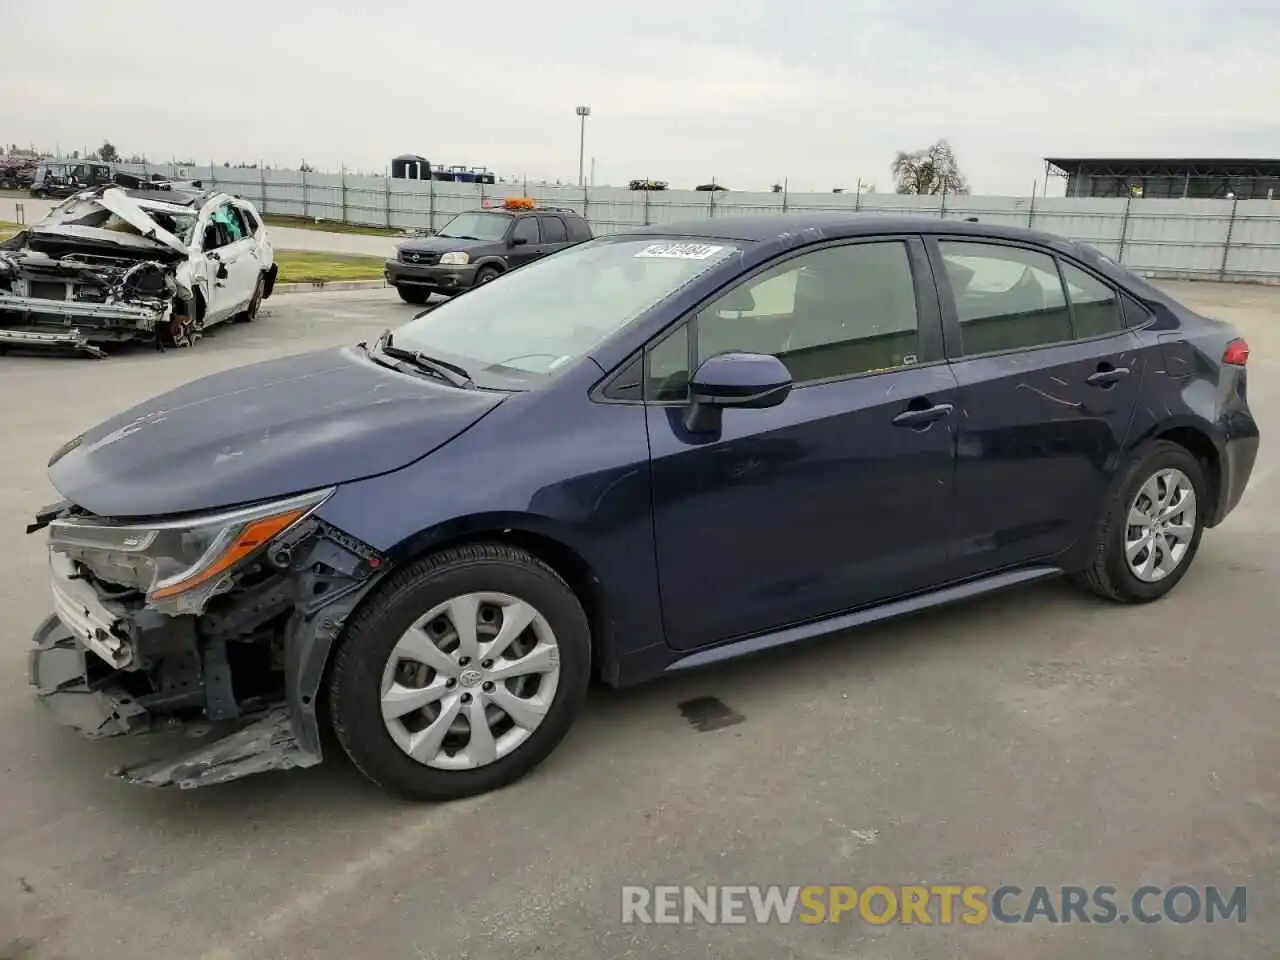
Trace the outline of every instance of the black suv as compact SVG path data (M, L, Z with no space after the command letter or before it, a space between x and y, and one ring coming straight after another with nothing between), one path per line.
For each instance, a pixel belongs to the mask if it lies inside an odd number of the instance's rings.
M435 235L406 241L398 246L396 258L386 261L384 272L387 282L396 288L403 300L413 304L424 304L433 293L451 294L488 282L508 271L549 254L592 238L593 234L587 221L574 210L562 208L533 208L509 201L503 207L464 212L455 216Z
M65 198L86 189L113 182L113 170L110 164L96 161L79 161L57 162L42 161L36 169L29 191L32 196L39 199L48 198Z

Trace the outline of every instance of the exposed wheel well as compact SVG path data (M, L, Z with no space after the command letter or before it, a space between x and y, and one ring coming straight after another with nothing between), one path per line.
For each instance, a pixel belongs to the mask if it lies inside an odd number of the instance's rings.
M1221 471L1218 452L1211 439L1204 433L1192 427L1182 426L1170 429L1157 435L1156 439L1162 439L1176 443L1188 450L1201 463L1209 488L1210 509L1206 517L1206 525L1210 526L1216 520L1221 493Z
M541 535L518 530L496 531L478 532L433 544L429 549L404 561L408 563L427 554L468 543L488 541L506 543L524 549L550 567L563 578L575 595L586 613L591 630L593 673L608 683L612 669L612 663L609 624L604 596L597 577L586 562L577 553L555 540Z
M273 291L278 275L278 266L274 262L266 273L263 299L269 298Z

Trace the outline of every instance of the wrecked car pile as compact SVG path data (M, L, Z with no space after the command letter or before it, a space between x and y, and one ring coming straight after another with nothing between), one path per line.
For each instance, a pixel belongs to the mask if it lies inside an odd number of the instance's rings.
M199 183L146 182L129 177L127 187L118 182L84 190L65 200L42 220L0 245L0 353L11 347L59 350L102 357L103 345L131 341L153 342L159 347L192 345L207 327L233 317L252 321L263 299L270 295L276 276L273 252L260 217L248 201L202 190Z

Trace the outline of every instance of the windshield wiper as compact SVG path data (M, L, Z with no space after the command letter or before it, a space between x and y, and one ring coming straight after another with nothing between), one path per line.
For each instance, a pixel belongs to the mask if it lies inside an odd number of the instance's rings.
M468 371L457 365L430 356L421 351L416 351L393 346L391 330L387 329L375 344L373 349L389 357L410 363L419 369L447 382L456 387L467 389L474 387L474 383Z

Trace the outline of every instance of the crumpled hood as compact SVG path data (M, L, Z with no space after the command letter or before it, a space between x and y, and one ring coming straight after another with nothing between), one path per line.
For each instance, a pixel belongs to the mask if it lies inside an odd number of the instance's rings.
M503 394L455 388L376 365L358 348L338 348L253 364L202 378L121 413L72 441L50 464L49 479L63 497L100 516L133 517L192 512L282 496L385 473L421 458L462 432L501 402Z

